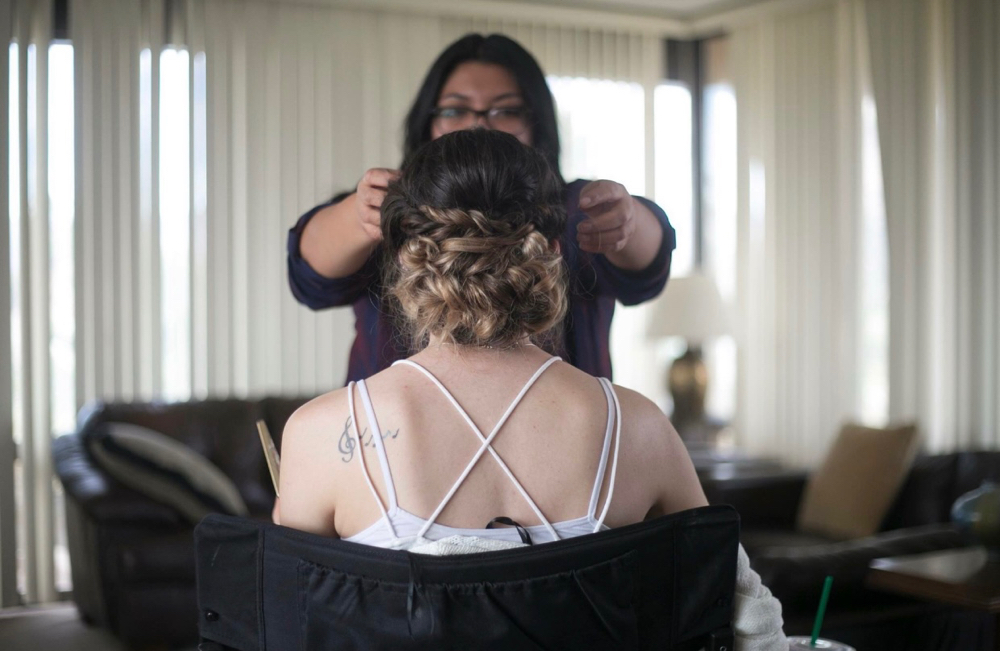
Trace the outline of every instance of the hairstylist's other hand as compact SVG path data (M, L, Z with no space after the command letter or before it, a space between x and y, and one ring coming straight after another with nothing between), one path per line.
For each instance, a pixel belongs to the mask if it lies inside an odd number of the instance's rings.
M620 251L624 248L635 231L635 201L622 184L608 180L597 180L586 184L580 192L579 207L589 217L579 224L577 235L580 248L586 252L606 254Z
M357 187L355 205L360 224L364 232L374 241L381 241L380 208L386 194L388 184L399 176L399 171L385 168L373 168L366 171Z

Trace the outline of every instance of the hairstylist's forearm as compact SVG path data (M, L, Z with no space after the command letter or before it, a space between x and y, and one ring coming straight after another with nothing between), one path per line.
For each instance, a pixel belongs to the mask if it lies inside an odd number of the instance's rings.
M634 213L635 230L620 251L606 253L606 258L615 266L626 271L640 271L646 269L654 260L661 244L664 233L660 222L652 212L639 200L632 198Z
M344 200L321 209L309 220L302 232L300 243L300 255L318 274L328 278L343 278L359 271L370 255L376 243L361 226L356 213L355 204L357 197L356 193L347 196Z

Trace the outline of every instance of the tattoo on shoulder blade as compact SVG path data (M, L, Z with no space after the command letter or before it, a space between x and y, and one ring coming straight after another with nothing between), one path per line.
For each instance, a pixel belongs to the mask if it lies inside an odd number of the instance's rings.
M353 435L353 422L351 417L347 417L343 431L339 438L338 447L343 462L348 464L353 458L356 450L358 446L358 442ZM360 433L358 437L362 446L367 447L374 447L374 436L365 428ZM387 430L381 437L383 441L397 438L399 434L399 427L395 430Z
M346 463L353 459L356 443L354 439L351 435L352 425L352 420L349 416L345 423L344 429L340 437L338 445L338 449L342 456L342 461Z

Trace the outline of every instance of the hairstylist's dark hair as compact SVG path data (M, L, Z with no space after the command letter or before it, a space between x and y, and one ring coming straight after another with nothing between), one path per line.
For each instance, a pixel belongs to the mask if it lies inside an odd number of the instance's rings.
M431 139L432 110L436 107L440 93L448 78L458 65L470 61L495 64L506 68L516 79L530 114L533 145L542 152L556 176L562 182L559 164L560 146L553 99L540 67L532 55L514 40L499 34L484 36L480 34L468 34L452 44L438 57L429 70L405 121L404 163L412 157L417 150Z
M480 128L449 133L419 148L403 167L400 178L389 185L381 210L387 305L405 320L415 349L425 344L430 334L455 344L504 348L515 345L527 336L544 345L549 341L542 336L559 326L566 311L566 275L561 255L551 244L565 232L566 214L561 198L562 184L539 152L505 133Z

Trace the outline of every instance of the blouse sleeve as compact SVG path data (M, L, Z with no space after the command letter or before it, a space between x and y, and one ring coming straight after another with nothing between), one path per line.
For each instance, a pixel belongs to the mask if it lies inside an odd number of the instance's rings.
M338 306L350 305L360 296L377 276L376 255L370 256L360 270L348 276L340 278L328 278L315 271L301 255L300 248L301 235L306 225L313 216L322 209L343 200L350 193L341 193L328 202L318 205L302 215L289 232L287 243L288 280L293 294L299 302L314 310Z

